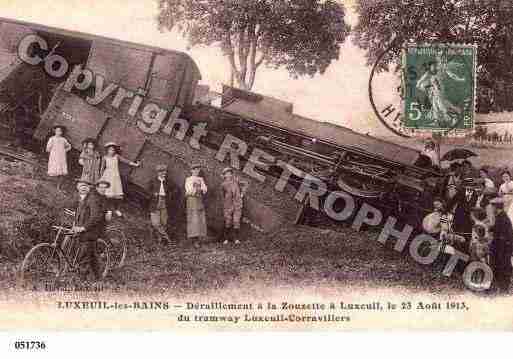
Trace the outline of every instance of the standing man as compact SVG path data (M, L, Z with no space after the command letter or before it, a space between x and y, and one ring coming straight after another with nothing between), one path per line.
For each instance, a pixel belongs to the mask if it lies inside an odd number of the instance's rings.
M98 238L102 236L105 228L105 209L103 203L96 192L91 192L92 183L80 179L77 183L77 188L79 195L79 202L76 213L75 220L74 232L79 234L80 238L80 242L86 242L86 255L92 272L96 281L101 280L99 265L97 255L97 248L96 246Z
M471 213L477 201L478 195L475 190L475 185L472 179L467 178L462 181L462 188L456 195L453 201L456 205L454 213L454 231L463 236L469 241L471 236L473 223L472 222Z
M223 196L223 209L224 221L223 244L227 244L229 240L234 241L236 244L240 243L239 238L240 225L242 214L243 202L243 198L248 186L247 182L234 177L232 168L228 167L223 169L222 173L224 180L221 184Z
M172 192L167 179L167 165L157 165L156 168L157 176L150 183L149 188L149 192L152 196L150 202L149 208L151 224L157 233L159 238L160 243L165 245L169 243L170 239L167 232L168 216L168 205Z
M495 225L493 229L494 237L490 249L490 261L494 276L495 289L500 293L507 293L509 290L513 268L512 267L511 258L513 254L513 230L511 221L504 211L504 199L499 197L492 200L490 202L496 209Z
M425 145L424 149L422 152L422 154L428 157L431 161L431 168L435 167L437 169L441 168L440 167L439 153L437 152L435 143L431 140L428 140Z

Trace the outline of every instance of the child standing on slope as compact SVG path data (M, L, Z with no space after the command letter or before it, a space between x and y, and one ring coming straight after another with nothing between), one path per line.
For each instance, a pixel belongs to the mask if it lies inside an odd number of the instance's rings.
M47 142L46 150L49 154L48 169L48 175L53 178L57 178L57 188L60 189L65 178L68 174L67 159L67 152L71 150L72 146L64 136L65 127L61 125L57 125L53 127L54 134Z
M119 162L125 163L133 167L140 167L140 162L133 162L123 157L119 153L119 146L114 142L105 143L105 150L106 152L102 160L102 175L99 181L104 181L110 184L105 193L106 196L110 203L109 210L107 213L108 216L112 215L112 210L119 217L121 217L120 204L124 197L124 195L119 168Z

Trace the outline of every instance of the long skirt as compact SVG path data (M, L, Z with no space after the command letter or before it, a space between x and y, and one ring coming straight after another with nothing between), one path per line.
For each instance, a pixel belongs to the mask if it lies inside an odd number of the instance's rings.
M68 169L67 165L66 152L63 146L55 145L50 152L49 156L48 167L48 175L52 177L60 176L64 176L68 174Z
M187 238L202 237L207 237L207 232L206 213L202 198L195 196L188 196L186 200L187 210Z
M504 195L504 201L505 199L504 207L504 211L513 223L513 195L507 194L508 195Z
M119 173L117 170L110 168L106 168L100 180L107 181L110 185L110 187L106 189L105 195L107 198L118 199L123 199L124 194L123 189L121 178Z

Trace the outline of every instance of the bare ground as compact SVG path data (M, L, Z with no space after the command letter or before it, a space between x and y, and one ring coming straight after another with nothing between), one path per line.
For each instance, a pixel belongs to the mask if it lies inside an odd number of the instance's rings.
M410 258L407 252L399 253L376 242L378 233L370 231L360 232L341 226L326 228L317 228L305 226L285 226L272 233L259 233L244 226L242 232L243 242L239 245L221 245L212 235L197 249L185 237L185 216L183 209L177 212L171 224L171 232L178 244L174 246L163 246L155 242L150 233L148 215L144 209L125 202L125 217L119 220L129 240L129 249L125 267L112 271L103 283L104 288L129 293L157 294L171 291L177 296L202 295L214 292L221 292L227 288L238 288L242 291L249 291L253 288L270 287L312 288L322 283L331 286L386 289L391 288L400 292L426 293L449 295L466 292L460 276L455 274L449 278L442 275L443 263L426 266L417 263ZM70 205L72 186L68 185L67 192L57 191L53 183L49 182L41 170L9 160L0 167L0 200L1 205L0 233L0 290L17 290L17 273L25 254L34 244L48 239L48 226L60 220L59 215L61 209ZM67 276L61 280L75 282L78 278Z

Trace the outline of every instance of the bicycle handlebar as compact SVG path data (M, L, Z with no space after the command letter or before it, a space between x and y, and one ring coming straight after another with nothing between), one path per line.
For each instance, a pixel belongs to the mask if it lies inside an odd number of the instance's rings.
M75 216L75 211L71 210L72 209L65 208L64 210L64 214L71 216Z
M71 228L62 226L52 226L52 229L57 230L61 230L69 234L73 234L75 233Z

